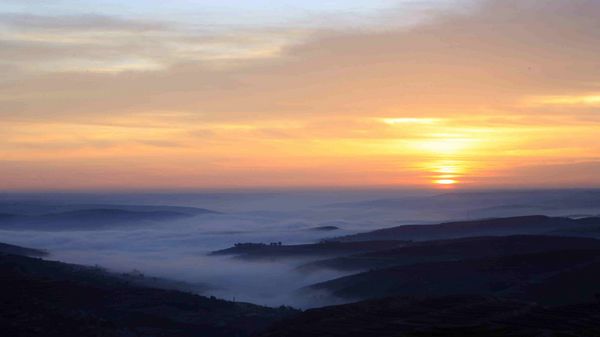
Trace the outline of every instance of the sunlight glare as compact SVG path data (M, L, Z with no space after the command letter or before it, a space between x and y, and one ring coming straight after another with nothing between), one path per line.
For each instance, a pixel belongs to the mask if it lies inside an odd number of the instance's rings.
M458 183L458 181L453 179L438 179L433 182L439 185L453 185Z

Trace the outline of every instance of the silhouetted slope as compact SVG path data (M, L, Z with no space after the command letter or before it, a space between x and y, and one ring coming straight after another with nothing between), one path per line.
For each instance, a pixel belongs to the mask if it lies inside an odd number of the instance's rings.
M475 260L447 262L425 263L370 271L336 279L317 284L304 289L315 291L324 291L338 297L355 300L391 296L415 296L419 297L442 296L460 294L494 294L508 296L525 296L522 292L531 282L540 283L549 278L564 272L587 266L596 266L600 259L600 250L572 250L568 251L558 251L533 254L507 256ZM593 300L595 292L583 294L579 301ZM577 286L578 280L574 280L569 286ZM527 295L532 299L532 294Z
M388 249L402 246L408 242L396 241L376 241L354 242L338 242L332 241L312 244L290 245L250 243L243 243L237 244L233 247L217 251L211 253L211 255L232 255L239 258L246 259L267 259L290 258L317 256L337 256Z
M541 216L529 216L489 219L470 221L453 222L431 225L405 225L342 237L337 239L344 242L355 241L380 240L404 240L425 241L477 236L527 235L549 234L553 232L585 226L589 226L594 223L600 224L600 218L573 219L558 217Z
M600 249L600 240L589 238L584 238L549 236L517 235L519 236L483 237L475 237L445 240L418 242L410 244L397 248L318 261L300 267L305 270L316 268L327 268L339 270L365 270L370 269L430 262L452 261L511 255L536 253L550 251L577 249Z
M593 237L600 238L600 220L597 218L584 218L577 221L578 222L577 226L573 227L565 228L556 230L548 233L550 235L574 236L587 237Z
M29 248L12 245L4 243L0 243L0 254L8 254L28 256L35 257L40 257L48 255L48 253L44 251L36 249Z
M476 336L499 337L584 336L600 336L600 304L594 303L548 308L526 302L482 296L454 296L431 299L420 299L397 297L308 310L299 315L275 324L272 328L257 336L264 337L299 337L316 336L339 337L412 337L420 336L459 337Z
M13 255L0 255L0 332L1 336L50 336L54 337L83 336L222 336L245 336L263 329L272 322L296 312L288 309L272 309L249 304L231 302L174 291L140 287L101 271L91 268Z
M600 261L573 267L539 281L529 283L512 293L511 296L527 300L534 300L540 303L549 305L568 304L575 304L587 299L591 299L593 294L600 301Z

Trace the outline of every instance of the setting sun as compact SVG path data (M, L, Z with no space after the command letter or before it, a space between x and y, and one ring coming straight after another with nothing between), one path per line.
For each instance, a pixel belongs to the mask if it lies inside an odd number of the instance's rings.
M440 185L453 185L458 183L458 181L453 179L438 179L440 180L435 180L434 183Z

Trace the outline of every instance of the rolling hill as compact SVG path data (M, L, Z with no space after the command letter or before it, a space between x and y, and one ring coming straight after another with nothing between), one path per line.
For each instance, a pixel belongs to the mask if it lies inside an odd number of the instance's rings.
M148 206L143 206L135 207L129 206L120 208L88 208L49 213L37 214L18 214L6 213L0 214L0 229L17 230L28 230L32 229L39 230L93 230L110 228L127 224L131 224L152 222L156 222L189 218L202 214L212 214L217 212L201 209L158 206L154 207Z
M600 249L600 240L589 238L550 236L522 235L512 235L510 236L474 237L455 239L418 242L410 243L397 248L387 249L312 262L300 267L304 270L308 270L325 268L337 270L356 271L431 262L453 261L512 255L576 249Z
M263 337L304 337L308 336L355 337L375 336L380 337L473 337L477 336L496 337L595 336L600 336L600 302L554 307L545 307L530 302L486 296L448 296L439 298L417 299L408 297L392 297L355 303L308 310L301 314L279 322L265 332L256 336Z
M231 302L178 291L144 287L99 269L9 254L0 254L0 336L30 336L65 337L96 336L100 337L157 336L185 337L200 336L215 337L248 336L263 330L274 321L298 312L288 308L273 309L245 303Z
M402 240L425 241L480 236L529 235L551 234L566 230L572 230L576 228L588 228L596 224L600 226L600 218L590 218L574 219L563 217L551 217L539 215L535 216L525 216L464 221L425 225L405 225L383 229L337 238L335 240L346 242L376 240Z
M241 243L237 244L233 247L213 252L209 255L230 255L240 259L255 260L269 260L289 258L316 257L324 257L341 256L358 253L376 251L399 247L408 243L401 241L389 241L342 242L329 241L312 244L288 245L281 245L277 243L270 244L256 243Z
M563 273L572 273L587 267L588 272L585 277L600 281L600 249L593 250L567 250L486 258L472 260L424 263L373 270L316 284L304 289L308 293L313 292L317 294L324 293L349 300L356 300L395 296L429 297L455 295L492 295L525 298L541 303L548 302L556 303L561 301L556 298L536 295L526 290L535 285L539 286ZM563 297L564 304L591 301L599 291L600 287L591 287L584 291ZM580 280L564 277L561 285L564 290L578 286ZM545 295L559 295L561 290L553 294L549 292Z

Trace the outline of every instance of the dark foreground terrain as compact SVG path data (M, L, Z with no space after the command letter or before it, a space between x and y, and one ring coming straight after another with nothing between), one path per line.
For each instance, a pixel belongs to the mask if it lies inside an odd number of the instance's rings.
M287 308L273 309L245 303L238 303L200 296L178 291L144 287L99 269L43 260L22 256L0 253L0 336L14 337L27 336L54 336L58 337L79 336L162 336L166 337L189 336L249 336L264 329L273 322L297 312Z
M523 337L562 336L600 336L600 303L592 303L553 307L545 307L529 302L482 296L454 296L429 299L416 299L405 297L395 297L309 310L299 315L276 324L268 331L258 336L265 337L303 337L307 336L354 337L374 336L381 337L453 336L458 337L474 336Z

